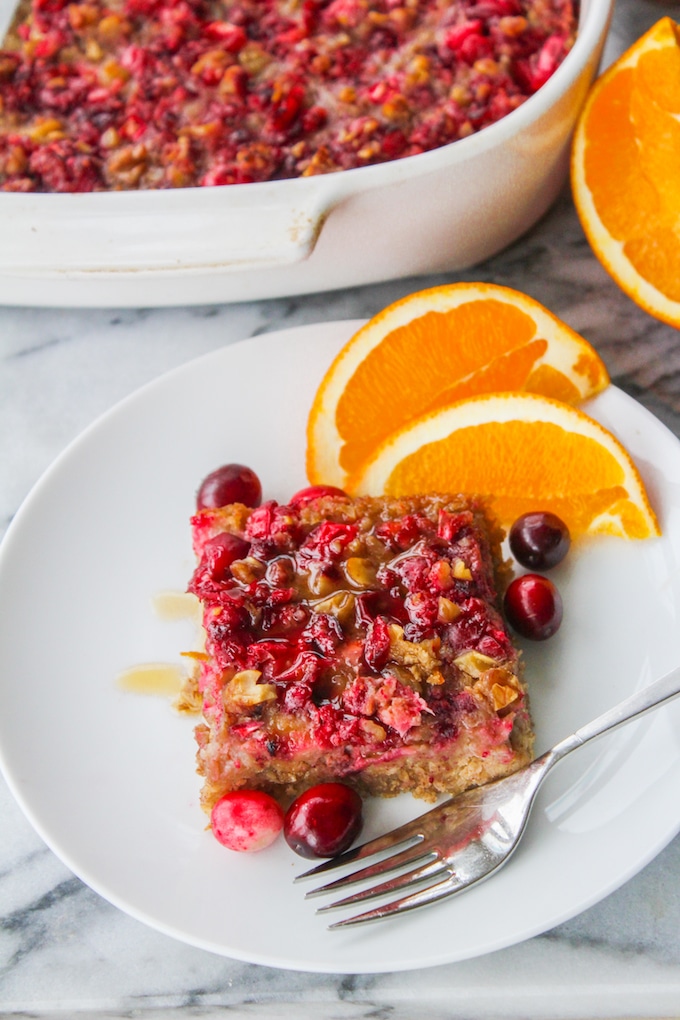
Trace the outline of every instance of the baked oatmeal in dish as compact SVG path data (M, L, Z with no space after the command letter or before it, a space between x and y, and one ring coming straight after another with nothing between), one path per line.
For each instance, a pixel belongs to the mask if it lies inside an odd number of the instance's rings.
M519 660L497 606L507 569L499 554L501 534L482 501L472 497L428 495L402 499L327 497L285 506L269 500L254 510L239 504L199 511L191 521L198 565L189 586L202 602L206 644L184 698L185 705L199 706L204 718L196 729L198 771L203 777L202 804L207 811L227 792L243 788L263 790L277 796L292 796L318 782L341 779L364 793L389 796L408 791L428 801L510 773L532 759L533 732Z
M419 154L467 136L511 113L547 81L571 48L576 34L578 0L76 0L24 0L0 52L0 190L20 192L71 192L172 188L257 182L341 171Z

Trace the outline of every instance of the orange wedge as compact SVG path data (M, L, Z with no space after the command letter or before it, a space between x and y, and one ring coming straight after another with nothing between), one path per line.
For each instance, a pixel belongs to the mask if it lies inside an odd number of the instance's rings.
M578 122L573 145L571 173L574 198L583 228L597 257L621 287L635 302L659 319L680 326L680 27L666 16L634 44L593 86Z
M307 423L307 473L311 484L331 484L343 488L387 437L425 413L481 393L510 390L536 392L574 404L602 390L609 382L605 366L591 345L532 298L515 290L485 283L459 283L414 293L381 311L350 339L330 366L316 394Z
M423 417L384 442L351 485L352 493L397 496L430 491L479 493L488 496L501 523L508 526L522 513L536 509L554 512L565 521L573 535L611 534L629 538L646 538L661 533L638 472L626 450L612 434L579 409L556 400L532 394L501 393L472 398Z

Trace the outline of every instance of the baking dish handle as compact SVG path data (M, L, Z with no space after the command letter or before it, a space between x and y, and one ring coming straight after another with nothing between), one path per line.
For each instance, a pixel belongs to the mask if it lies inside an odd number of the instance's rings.
M303 261L311 254L327 216L342 196L340 188L323 180L270 182L267 186L254 184L221 189L209 188L151 192L101 193L82 195L45 194L33 195L0 194L0 217L4 226L0 234L0 272L20 274L87 274L145 272L156 273L222 271L285 265Z

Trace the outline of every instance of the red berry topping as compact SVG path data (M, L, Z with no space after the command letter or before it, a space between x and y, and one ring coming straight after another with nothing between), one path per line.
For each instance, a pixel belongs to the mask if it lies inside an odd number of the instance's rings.
M570 535L567 525L554 513L537 511L524 514L514 522L509 533L509 546L516 560L525 567L535 570L544 570L552 568L564 559L570 547Z
M338 497L348 499L347 493L343 490L337 487L329 485L318 485L305 488L294 494L289 501L289 505L298 508L304 506L317 499L325 497Z
M226 794L214 806L211 813L211 826L213 834L222 845L234 851L251 852L263 849L273 843L283 827L284 814L279 804L269 795L260 791L247 791L243 790Z
M258 476L249 467L239 464L227 464L210 473L202 482L198 491L196 500L197 510L225 506L232 503L241 503L249 507L259 507L262 497L262 488Z
M315 786L306 791L295 800L286 813L284 825L284 837L291 848L303 857L332 857L346 850L358 836L363 823L361 797L353 790L341 783L323 783Z
M533 640L543 640L553 635L558 629L562 620L562 599L556 586L546 577L536 574L527 574L517 578L509 585L504 598L504 610L509 623L523 637Z
M250 550L250 544L244 540L235 535L225 532L218 535L206 542L203 552L203 556L210 576L214 581L221 581L227 579L230 575L228 569L234 561L245 558Z

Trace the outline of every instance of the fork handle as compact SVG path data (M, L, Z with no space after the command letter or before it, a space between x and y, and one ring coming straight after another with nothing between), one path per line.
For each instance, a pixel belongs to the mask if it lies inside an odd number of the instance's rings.
M680 667L676 667L664 676L637 692L585 725L581 727L568 737L556 744L548 754L554 763L571 751L596 737L640 716L672 699L680 694Z

